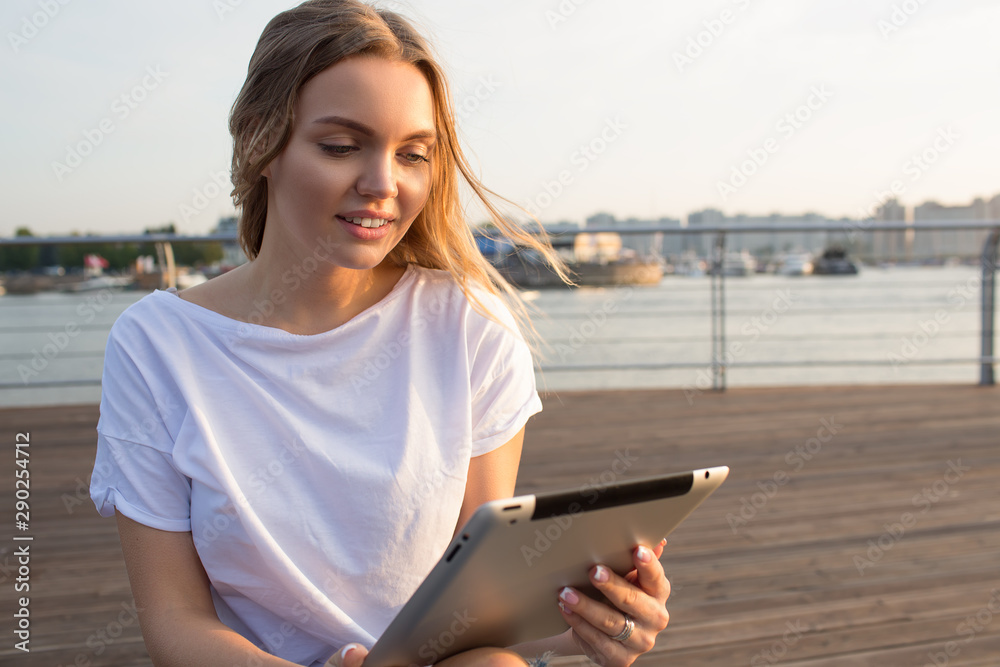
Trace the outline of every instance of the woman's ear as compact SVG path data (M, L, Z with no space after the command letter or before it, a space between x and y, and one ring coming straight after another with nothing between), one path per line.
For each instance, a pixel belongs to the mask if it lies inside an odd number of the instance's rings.
M270 143L270 138L267 139L260 142L254 149L251 154L252 161L255 162L264 156ZM271 179L271 165L274 160L270 160L261 170L261 175L266 178Z
M259 160L268 152L270 148L277 139L275 130L273 128L265 134L258 135L256 129L251 136L253 137L254 145L249 152L249 162L252 164ZM267 178L271 178L270 161L261 171L261 175ZM257 121L259 123L264 121Z

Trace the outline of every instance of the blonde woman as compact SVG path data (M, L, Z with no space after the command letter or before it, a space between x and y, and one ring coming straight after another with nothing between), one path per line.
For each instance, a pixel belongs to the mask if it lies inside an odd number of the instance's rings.
M479 255L457 198L460 175L488 206L502 231L552 257L550 250L504 220L462 158L445 80L422 39L399 16L349 0L313 0L273 18L260 39L232 114L234 197L241 211L240 240L251 262L184 293L157 290L123 313L108 341L92 497L102 515L117 517L122 546L147 648L156 666L360 666L371 645L440 556L457 529L482 502L513 494L526 419L542 408L534 384L530 352L503 297L510 289ZM521 665L541 653L586 654L604 665L627 665L652 645L669 618L664 605L670 590L654 546L636 549L636 570L623 576L595 566L592 578L614 607L567 590L552 597L571 627L564 635L518 647L485 647L446 658L440 665ZM634 632L622 640L622 629L634 621Z

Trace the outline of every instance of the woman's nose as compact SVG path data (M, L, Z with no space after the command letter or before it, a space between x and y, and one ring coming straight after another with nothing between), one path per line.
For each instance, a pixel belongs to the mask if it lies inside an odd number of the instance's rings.
M357 182L357 190L362 196L378 199L392 199L398 194L394 164L395 155L389 156L372 156L370 160L366 161Z

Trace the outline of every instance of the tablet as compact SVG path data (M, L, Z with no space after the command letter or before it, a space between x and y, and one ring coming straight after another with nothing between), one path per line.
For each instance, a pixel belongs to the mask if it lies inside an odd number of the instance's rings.
M569 585L597 599L604 598L588 582L590 567L601 562L620 574L633 569L631 552L639 543L654 547L675 528L724 481L730 470L725 466L597 486L590 484L568 491L520 496L481 505L449 545L443 556L372 648L365 662L365 667L400 667L428 665L465 650L483 646L505 647L562 633L568 628L557 607L559 591Z

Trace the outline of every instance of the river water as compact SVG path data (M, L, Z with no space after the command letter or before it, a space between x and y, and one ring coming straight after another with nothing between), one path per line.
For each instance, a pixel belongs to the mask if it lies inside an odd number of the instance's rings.
M975 383L979 379L980 327L980 282L978 266L865 268L859 276L841 277L759 275L726 279L726 379L728 386L935 383ZM534 314L542 367L537 377L540 389L552 391L579 389L677 387L693 395L711 386L711 309L710 278L667 276L658 286L553 290L522 293ZM111 325L124 309L144 296L144 292L107 290L86 294L50 293L0 297L0 407L99 402L103 350Z

